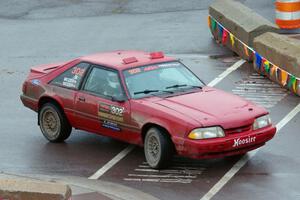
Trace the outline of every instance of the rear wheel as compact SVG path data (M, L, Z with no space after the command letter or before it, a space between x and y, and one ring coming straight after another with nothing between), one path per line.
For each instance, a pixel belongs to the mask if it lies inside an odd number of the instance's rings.
M65 116L63 112L61 112L59 108L55 105L51 103L47 103L42 106L42 107L39 112L39 119L40 128L44 136L51 142L62 142L67 139L70 135L72 130L72 128Z
M151 128L147 131L144 143L144 151L146 160L151 168L158 169L162 168L166 168L170 163L171 159L173 155L173 144L167 133L161 129L154 127L152 128Z

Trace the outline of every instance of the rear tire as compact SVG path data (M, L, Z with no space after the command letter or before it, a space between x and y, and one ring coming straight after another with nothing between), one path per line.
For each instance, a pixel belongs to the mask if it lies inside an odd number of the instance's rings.
M146 160L151 168L158 169L165 168L169 165L173 155L174 149L173 144L167 133L166 134L164 130L155 127L148 129L144 142L144 151Z
M51 142L57 143L58 142L62 142L67 139L70 135L72 130L72 128L64 114L57 106L51 103L47 103L42 106L42 107L39 112L39 116L38 121L39 119L40 128L45 138Z

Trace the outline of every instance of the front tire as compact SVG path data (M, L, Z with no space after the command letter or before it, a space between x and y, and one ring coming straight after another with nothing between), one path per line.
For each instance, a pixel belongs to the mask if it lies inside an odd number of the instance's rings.
M161 129L154 127L152 128L151 128L147 131L144 143L144 151L146 160L151 168L157 169L166 168L170 163L171 159L173 155L173 144L167 133Z
M39 119L40 128L45 138L51 142L57 143L58 142L62 142L67 139L70 135L72 130L72 128L65 116L63 112L55 105L51 103L47 103L42 106L42 107L39 112Z

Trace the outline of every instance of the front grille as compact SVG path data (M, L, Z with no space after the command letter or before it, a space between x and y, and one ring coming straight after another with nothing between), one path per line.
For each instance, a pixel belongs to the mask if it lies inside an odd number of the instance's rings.
M227 129L226 128L225 133L229 134L233 134L245 132L250 131L252 127L252 123L251 125L244 126L236 128Z

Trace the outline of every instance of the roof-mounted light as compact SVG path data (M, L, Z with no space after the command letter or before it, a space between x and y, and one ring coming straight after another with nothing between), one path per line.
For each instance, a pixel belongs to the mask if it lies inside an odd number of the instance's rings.
M123 60L124 64L128 64L133 63L139 61L135 58L137 57L127 57L129 58L124 58Z
M153 59L165 58L164 57L164 53L162 52L151 52L150 54L150 58Z

